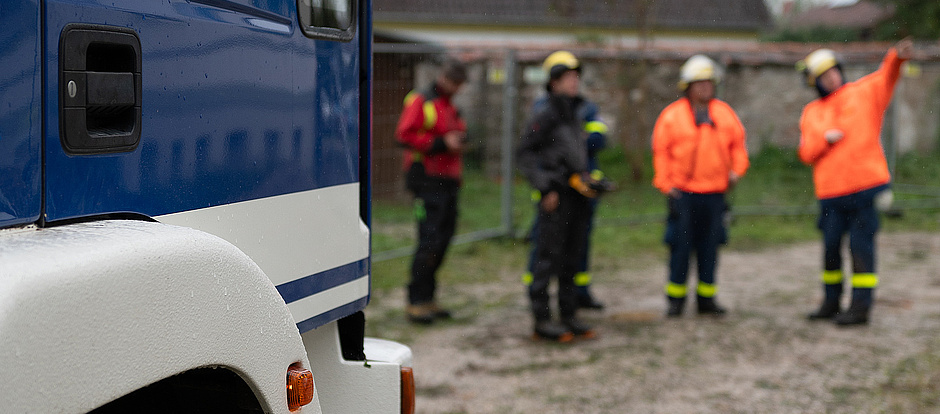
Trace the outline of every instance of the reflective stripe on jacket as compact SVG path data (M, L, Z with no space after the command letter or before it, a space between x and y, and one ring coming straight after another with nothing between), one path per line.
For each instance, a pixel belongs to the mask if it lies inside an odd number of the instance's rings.
M889 183L890 174L880 140L880 135L884 114L890 102L902 61L898 58L895 49L890 49L878 70L854 82L848 83L829 95L810 102L804 109L800 119L801 139L798 151L801 161L812 166L816 196L820 199L842 196ZM838 129L844 132L843 139L830 145L824 138L825 130Z
M709 102L708 111L713 124L696 125L691 102L686 98L681 98L663 109L654 127L652 142L654 167L655 171L653 185L666 195L674 188L682 191L696 193L717 193L727 191L730 171L734 171L739 176L743 176L749 166L748 154L745 145L745 130L733 109L726 103L715 98Z
M443 135L451 131L466 131L466 124L460 117L449 96L438 94L433 85L428 91L422 92L413 91L406 96L403 110L396 129L396 138L405 148L403 159L404 169L408 170L413 162L418 161L422 162L425 172L429 177L444 178L459 180L462 172L462 162L460 154L447 151L443 141Z

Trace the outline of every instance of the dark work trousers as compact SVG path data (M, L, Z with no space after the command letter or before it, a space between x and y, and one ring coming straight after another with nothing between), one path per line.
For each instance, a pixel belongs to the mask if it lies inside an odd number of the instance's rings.
M587 211L588 221L585 231L584 243L585 247L582 253L577 272L587 272L589 267L590 245L591 234L593 229L594 218L597 208L599 202L597 198L588 199L588 207Z
M723 193L700 194L681 192L680 197L669 199L669 218L667 224L665 241L670 247L670 260L669 283L685 287L687 280L691 255L694 249L697 260L698 278L700 283L715 285L715 272L719 246L726 237L723 218L726 207ZM685 297L681 295L669 295L673 297Z
M853 274L875 273L875 235L879 227L878 213L874 205L874 197L880 192L887 189L887 184L844 196L820 200L820 213L818 225L823 234L824 244L824 271L840 271L842 267L841 251L843 236L848 232ZM827 297L836 298L842 293L842 281L825 286ZM855 292L853 299L858 299L871 304L871 289Z
M444 256L456 229L458 186L456 182L444 181L427 189L423 189L415 193L415 209L418 231L418 244L412 263L411 280L408 286L409 303L415 305L433 302L436 288L436 273L442 263Z
M589 200L571 188L559 191L559 206L551 213L539 209L535 259L533 270L533 279L529 289L529 293L533 314L537 321L547 320L551 318L550 302L548 289L551 279L556 278L558 285L558 307L562 319L574 318L577 307L577 296L574 279L586 245L585 239L590 221L588 213Z
M598 202L598 198L588 199L589 203L587 213L588 224L585 228L584 247L578 266L576 270L576 274L580 272L587 272L589 267L590 245L591 233L593 229L593 218L596 212ZM534 272L534 266L536 259L539 219L538 221L539 211L539 204L536 202L536 217L530 235L533 245L530 251L530 255L527 270L530 274ZM579 297L590 297L589 284L576 286Z

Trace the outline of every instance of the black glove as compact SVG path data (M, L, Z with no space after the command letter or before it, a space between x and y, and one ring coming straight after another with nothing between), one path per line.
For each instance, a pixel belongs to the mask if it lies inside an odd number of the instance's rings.
M617 188L616 183L606 178L604 174L601 170L595 169L590 174L591 181L590 179L589 187L599 194L598 195L609 192L615 191Z

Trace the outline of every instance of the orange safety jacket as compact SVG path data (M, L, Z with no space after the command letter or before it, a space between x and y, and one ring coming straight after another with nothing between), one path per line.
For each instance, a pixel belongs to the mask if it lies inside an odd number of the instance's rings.
M901 61L892 48L887 54L878 70L854 82L848 83L825 97L814 100L805 106L800 119L801 137L798 153L801 160L812 167L816 196L821 199L843 196L889 183L890 174L880 140L883 118L899 76ZM844 134L843 138L832 145L827 142L823 134L830 129L840 129Z
M424 92L412 91L405 98L403 111L396 129L397 140L405 147L403 159L406 172L414 162L421 162L428 177L460 180L462 171L462 161L461 154L448 151L443 141L443 135L451 131L466 131L466 124L460 117L449 96L438 93L435 86Z
M654 127L652 142L654 168L655 172L653 185L666 195L674 188L682 191L694 193L721 193L728 189L729 175L732 171L742 177L749 166L748 156L745 144L745 130L736 114L728 104L717 99L712 99L707 106L712 124L696 125L692 104L688 98L682 98L665 107L659 116Z

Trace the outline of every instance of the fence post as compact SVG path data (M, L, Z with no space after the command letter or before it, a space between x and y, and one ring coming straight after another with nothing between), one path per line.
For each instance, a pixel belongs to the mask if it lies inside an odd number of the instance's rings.
M502 214L502 228L504 236L513 236L512 204L514 167L513 162L514 155L513 146L515 132L516 116L515 106L518 92L516 81L516 51L508 48L505 53L505 69L502 112L502 159L501 165L502 185L501 192L502 200L501 204Z
M891 177L894 178L897 166L898 151L897 134L898 123L896 118L898 117L895 100L892 100L889 105L884 116L884 124L882 128L882 144Z

